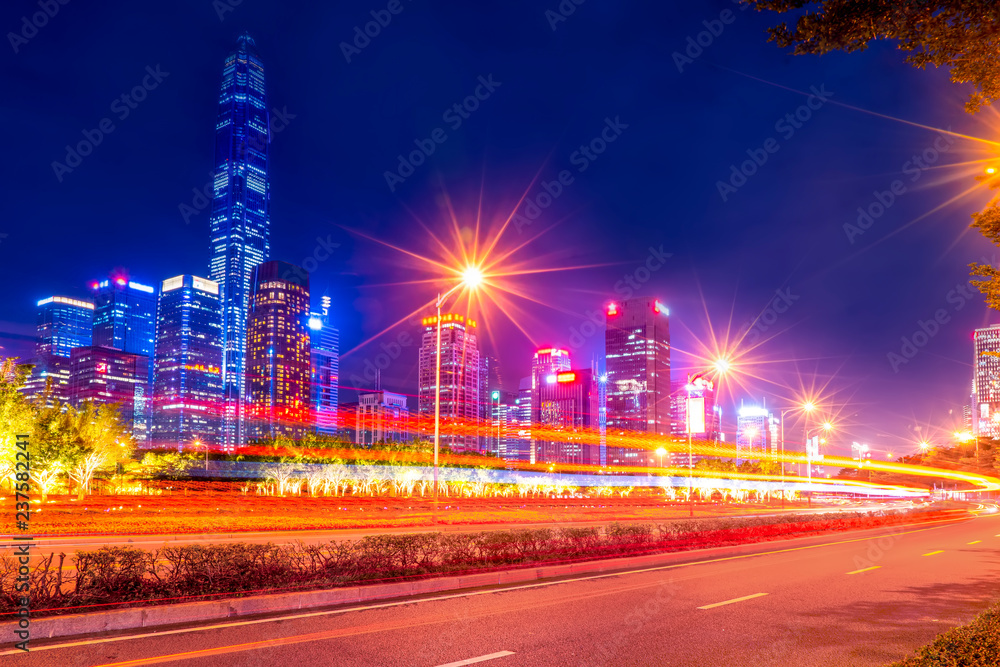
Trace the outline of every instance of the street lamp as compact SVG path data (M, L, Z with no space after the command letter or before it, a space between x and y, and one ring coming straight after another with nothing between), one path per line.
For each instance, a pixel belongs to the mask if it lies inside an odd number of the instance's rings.
M208 466L208 454L209 452L207 444L204 444L205 452L205 470L207 473L209 469ZM203 443L197 437L193 440L193 444L195 448L203 446Z
M660 447L655 450L655 452L660 458L660 467L663 468L663 458L667 452L664 447Z
M790 412L800 410L807 414L815 410L816 406L812 401L808 401L797 407L786 408L780 412L781 444L781 490L782 510L785 506L785 473L784 450L785 437L784 433L785 415Z
M440 421L440 388L441 354L441 309L444 302L454 292L463 287L474 290L483 282L483 274L479 267L471 265L462 270L460 281L443 294L439 293L436 302L436 354L435 387L434 438L434 459L433 476L434 502L438 502L438 477L439 455Z

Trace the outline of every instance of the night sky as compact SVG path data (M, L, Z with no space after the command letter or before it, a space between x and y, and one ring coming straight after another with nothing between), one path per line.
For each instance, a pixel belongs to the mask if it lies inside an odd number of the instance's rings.
M587 313L618 297L616 282L641 277L652 250L671 254L640 289L670 306L675 380L692 367L713 329L720 338L749 326L741 371L758 378L727 382L727 432L732 433L732 404L745 396L783 407L801 387L823 387L841 428L834 441L867 440L876 450L912 451L920 435L953 430L971 387L971 329L997 320L977 293L962 292L971 260L1000 261L991 245L968 228L969 215L988 199L970 178L982 165L953 166L989 156L978 142L960 137L947 144L933 128L990 138L992 110L971 117L962 110L967 90L949 83L946 72L913 70L889 43L855 54L795 57L766 42L765 29L778 20L725 2L667 3L589 0L551 27L558 0L463 3L401 0L402 11L347 62L341 47L388 2L317 2L245 0L86 3L69 2L15 52L7 36L2 61L4 147L0 261L8 287L0 293L0 342L9 354L30 353L37 299L56 294L85 297L87 284L120 266L146 285L180 273L208 274L208 211L181 216L209 180L222 62L243 30L251 32L265 65L270 106L287 117L271 146L272 257L301 264L322 245L338 244L311 274L314 302L329 293L341 332L343 385L404 331L418 334L409 324L371 338L434 294L434 284L392 285L429 277L401 255L348 229L427 255L435 246L416 219L448 243L447 200L467 222L481 205L484 228L496 229L526 191L534 198L565 169L574 178L530 226L504 233L503 248L529 242L515 257L537 267L594 266L586 269L537 275L522 281L539 304L517 299L506 314L494 308L478 315L491 330L483 346L500 357L506 387L515 390L536 345L572 346L577 365L587 365L604 344L601 333L575 340ZM392 192L383 174L440 127L447 139ZM107 117L115 127L72 172L56 175L51 165ZM385 388L414 394L417 345L409 345L382 373ZM941 322L912 358L894 368L887 357L937 314ZM22 32L22 17L39 11L36 1L9 0L0 11L2 32ZM844 230L898 180L893 202L860 234ZM459 125L443 113L477 90L482 76L494 88ZM149 79L147 66L162 79L126 117L116 99ZM611 124L614 141L592 160L577 152ZM718 183L755 154L754 174L721 193ZM928 149L931 156L920 170L911 160ZM775 297L782 312L767 314Z

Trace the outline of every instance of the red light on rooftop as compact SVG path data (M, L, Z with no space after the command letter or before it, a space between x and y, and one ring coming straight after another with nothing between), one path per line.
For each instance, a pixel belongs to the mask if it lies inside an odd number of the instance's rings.
M658 301L654 301L654 303L653 307L654 313L658 313L657 314L661 312L661 309L659 301L657 300Z
M551 348L546 348L542 349L539 349L536 351L536 355L542 355L549 354L552 352Z
M615 303L608 304L607 313L608 316L614 316L618 314L618 309Z
M124 286L128 283L127 282L124 278L120 277L119 277L115 279L115 283L120 286Z
M96 281L91 284L91 289L97 290L99 287L99 283Z

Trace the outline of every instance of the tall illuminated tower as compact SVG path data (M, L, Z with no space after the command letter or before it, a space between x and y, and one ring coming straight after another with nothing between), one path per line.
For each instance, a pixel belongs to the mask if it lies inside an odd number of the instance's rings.
M331 436L336 435L338 424L339 348L339 331L331 324L330 315L331 298L323 295L321 311L310 313L309 321L311 354L311 403L315 426L317 433Z
M647 465L648 458L647 452L622 444L614 445L615 441L625 444L630 434L645 433L654 436L669 436L671 431L671 401L669 311L657 299L638 297L607 305L605 344L607 381L606 394L607 465ZM648 443L655 448L654 437Z
M531 368L531 399L529 428L542 422L541 412L542 408L539 396L541 385L549 381L554 382L556 373L570 370L571 364L568 350L554 348L544 348L536 351L533 356ZM534 463L538 462L538 443L534 437L530 440L529 462Z
M972 426L974 435L992 438L1000 437L1000 323L974 330L974 352L972 406Z
M239 37L236 50L225 59L220 93L216 129L214 192L210 222L211 243L209 277L220 284L223 310L223 381L225 394L222 442L225 449L230 450L244 442L243 424L245 381L246 322L253 269L269 257L269 122L263 65L256 53L254 40L246 32Z
M247 436L267 441L281 435L296 439L301 438L313 429L313 416L311 408L311 357L309 319L309 287L308 274L299 268L281 261L268 261L255 268L247 327L246 404Z

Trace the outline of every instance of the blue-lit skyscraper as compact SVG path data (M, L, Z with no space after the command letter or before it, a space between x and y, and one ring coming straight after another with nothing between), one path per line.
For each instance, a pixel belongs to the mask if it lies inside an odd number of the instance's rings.
M179 448L198 440L207 446L218 446L220 435L223 391L221 371L222 361L222 321L219 283L195 276L181 275L162 281L160 292L154 364L154 404L152 427L152 442L156 447Z
M94 306L93 302L59 296L52 296L38 302L36 357L32 361L34 368L26 383L25 393L35 398L47 389L51 392L47 404L69 402L70 353L72 349L92 345Z
M155 288L130 280L125 275L112 274L109 278L92 284L95 304L93 334L93 346L121 351L138 357L134 360L134 408L131 413L134 424L133 432L140 445L145 445L150 432L151 404L149 399L150 375L150 362L154 354L157 298Z
M243 414L246 332L252 271L269 257L269 207L270 189L268 171L269 118L267 106L263 65L256 54L254 41L247 33L238 38L237 48L225 61L220 92L216 130L214 191L210 224L211 243L209 276L220 285L223 310L223 379L225 394L225 415L223 429L223 447L229 451L243 442Z
M317 313L311 313L309 320L311 368L311 400L317 434L336 435L337 427L339 364L339 331L330 324L329 312L331 303L330 297L322 296L322 309Z
M151 358L154 350L157 293L153 287L132 281L122 275L113 275L109 278L92 284L95 304L92 342L94 346L106 347Z

